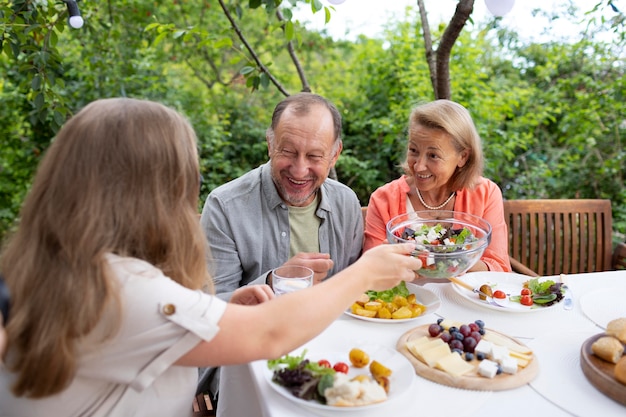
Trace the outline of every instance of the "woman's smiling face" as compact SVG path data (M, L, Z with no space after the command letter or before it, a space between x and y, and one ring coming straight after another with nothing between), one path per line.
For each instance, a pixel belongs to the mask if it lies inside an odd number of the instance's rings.
M446 186L458 167L464 166L467 161L467 151L459 152L454 146L450 135L441 129L430 129L416 123L409 131L409 139L407 151L407 162L410 174L417 188L421 191L432 191L436 192L441 189L450 192L456 190L448 190Z
M288 108L284 111L274 132L274 140L268 140L268 148L273 181L283 201L292 206L305 206L311 203L337 160L341 150L341 141L336 143L332 116L329 110L321 105L315 105L305 115L296 115Z

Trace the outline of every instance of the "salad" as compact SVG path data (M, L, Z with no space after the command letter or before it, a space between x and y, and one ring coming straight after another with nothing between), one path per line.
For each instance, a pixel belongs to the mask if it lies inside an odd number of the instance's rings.
M482 256L482 251L470 250L476 247L472 244L479 240L468 227L454 228L448 228L439 223L433 226L423 225L415 229L406 226L400 236L403 240L414 241L416 245L416 251L412 254L422 260L422 268L418 273L423 276L431 278L447 278L451 276L456 276L466 271Z
M523 305L528 306L532 306L537 305L546 307L559 302L563 299L565 290L562 286L564 284L549 280L541 281L537 278L533 278L525 283L519 295L510 295L509 300L514 302L518 302Z
M326 402L324 392L326 388L332 387L334 380L334 376L337 371L333 368L327 367L325 363L312 362L305 358L306 350L304 350L301 355L296 356L286 355L278 359L268 361L268 368L273 370L272 381L287 388L294 396L306 400L315 400L322 403Z
M375 360L370 361L369 355L360 349L353 347L348 356L352 367L367 369L368 364L371 375L361 374L352 377L348 375L351 366L344 362L339 361L333 365L329 360L321 359L316 362L305 359L306 349L299 355L286 355L278 359L267 361L268 368L273 371L272 382L282 386L293 395L303 400L312 400L325 405L341 407L367 405L386 400L389 387L389 377L393 371Z

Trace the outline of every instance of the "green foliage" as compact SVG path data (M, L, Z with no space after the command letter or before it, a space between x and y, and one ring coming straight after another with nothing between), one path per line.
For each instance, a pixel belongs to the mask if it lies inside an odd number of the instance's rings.
M0 237L13 225L39 159L64 121L90 101L103 97L126 96L158 100L185 113L197 130L203 182L199 205L211 190L268 160L265 133L274 106L283 96L270 76L291 93L304 88L288 46L292 48L313 91L332 99L343 115L344 150L336 166L338 179L353 188L365 206L373 189L401 175L398 165L404 158L408 117L412 106L434 98L417 11L409 8L404 20L389 22L383 39L360 38L354 42L334 41L323 34L308 32L293 16L292 9L303 4L332 23L332 9L317 0L236 0L223 2L257 56L258 62L251 56L218 2L122 0L79 3L86 24L80 31L68 28L65 4L49 0L0 2L0 67L4 75L0 83ZM626 39L622 13L605 15L610 6L605 0L586 17L579 41L522 42L517 35L498 26L498 21L466 27L452 50L450 65L452 98L469 108L481 135L486 159L485 175L499 183L506 198L609 198L613 201L614 229L626 237L625 145L626 81L623 55ZM441 27L432 35L436 41L445 28Z

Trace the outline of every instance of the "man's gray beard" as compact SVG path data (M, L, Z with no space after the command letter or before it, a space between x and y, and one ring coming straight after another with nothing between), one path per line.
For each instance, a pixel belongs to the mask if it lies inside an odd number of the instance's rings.
M296 206L300 205L304 203L312 196L316 195L319 190L319 188L314 189L313 191L304 197L296 199L297 200L292 199L290 194L286 192L286 191L280 182L276 178L272 177L275 186L279 194L286 203L291 206Z

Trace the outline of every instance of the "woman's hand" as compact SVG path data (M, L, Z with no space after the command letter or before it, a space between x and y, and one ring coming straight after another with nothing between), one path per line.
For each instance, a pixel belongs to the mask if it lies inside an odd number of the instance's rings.
M267 285L250 285L241 287L235 290L230 299L230 303L245 305L254 305L263 303L275 297L275 295L271 288Z
M371 279L371 284L370 289L378 291L389 289L403 281L411 281L415 279L416 273L422 266L422 262L417 258L410 255L415 248L414 244L410 243L404 244L383 244L375 247L365 252L355 264L361 270L364 277Z

